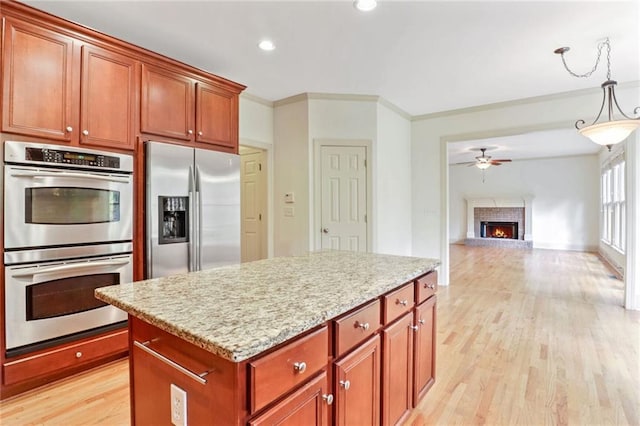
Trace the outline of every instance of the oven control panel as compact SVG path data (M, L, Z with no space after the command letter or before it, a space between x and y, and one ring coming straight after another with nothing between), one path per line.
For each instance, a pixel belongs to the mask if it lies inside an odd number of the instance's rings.
M120 169L120 158L102 154L80 152L60 149L25 147L25 152L26 160L47 163L51 163L65 165L87 166L108 169Z

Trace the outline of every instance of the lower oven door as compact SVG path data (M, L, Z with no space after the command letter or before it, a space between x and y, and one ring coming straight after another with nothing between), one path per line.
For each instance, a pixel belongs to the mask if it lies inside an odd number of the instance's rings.
M132 254L118 255L78 260L60 261L36 264L5 266L5 275L6 353L13 349L59 338L126 320L126 313L95 298L93 293L96 288L123 283L132 282Z

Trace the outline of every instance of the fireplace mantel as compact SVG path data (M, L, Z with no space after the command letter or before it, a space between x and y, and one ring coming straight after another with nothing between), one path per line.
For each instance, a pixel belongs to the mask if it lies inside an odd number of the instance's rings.
M474 226L474 208L499 208L503 207L508 208L512 207L519 208L524 208L524 241L532 241L532 230L531 232L532 217L531 208L533 196L520 196L522 197L506 198L466 198L467 206L467 238L476 238Z

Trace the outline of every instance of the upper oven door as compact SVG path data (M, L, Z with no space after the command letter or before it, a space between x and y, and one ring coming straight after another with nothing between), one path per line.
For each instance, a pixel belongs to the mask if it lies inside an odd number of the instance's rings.
M132 240L132 175L5 165L5 218L4 223L5 249L11 249L57 245L123 241Z

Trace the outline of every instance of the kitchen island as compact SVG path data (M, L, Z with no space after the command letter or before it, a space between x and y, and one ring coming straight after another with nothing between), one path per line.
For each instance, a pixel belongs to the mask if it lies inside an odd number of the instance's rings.
M297 424L395 423L405 417L433 383L435 368L434 348L436 272L438 260L408 257L334 251L322 251L294 257L283 257L98 289L96 297L128 312L130 333L132 424L247 424L257 425L290 422Z

